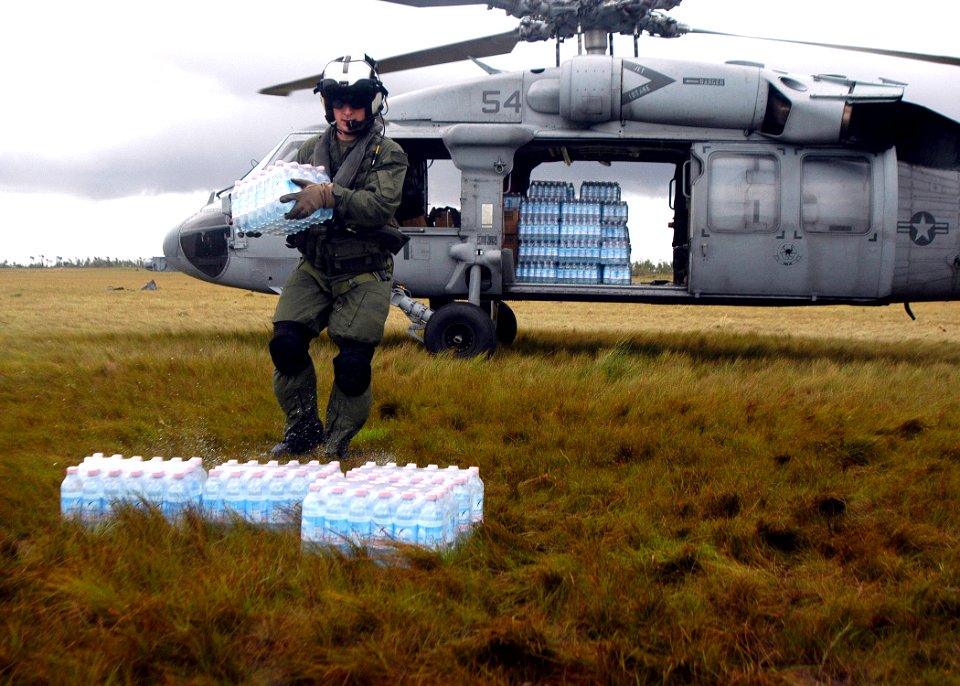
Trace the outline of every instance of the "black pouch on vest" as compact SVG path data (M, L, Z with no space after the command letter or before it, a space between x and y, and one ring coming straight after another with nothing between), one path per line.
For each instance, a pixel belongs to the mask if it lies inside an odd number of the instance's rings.
M395 256L411 238L395 227L389 226L385 226L377 230L376 236L381 247Z

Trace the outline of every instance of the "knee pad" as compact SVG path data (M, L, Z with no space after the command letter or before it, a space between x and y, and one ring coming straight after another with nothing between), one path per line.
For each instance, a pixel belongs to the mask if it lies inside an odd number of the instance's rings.
M333 359L334 375L335 383L344 394L350 397L360 396L367 390L371 381L371 363L375 349L375 345L371 344L352 342L345 342L340 345L340 353Z
M311 364L311 359L309 355L309 342L314 336L313 332L306 326L297 322L287 321L274 322L274 334L269 344L270 354L276 368L281 374L292 375L300 372Z

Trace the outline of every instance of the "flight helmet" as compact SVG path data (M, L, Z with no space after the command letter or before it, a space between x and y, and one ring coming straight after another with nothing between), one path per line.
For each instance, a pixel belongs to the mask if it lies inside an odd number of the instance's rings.
M337 58L327 64L313 93L319 93L325 109L325 116L328 123L335 124L333 109L348 103L357 109L364 109L365 117L363 122L350 122L351 133L367 129L384 108L387 91L376 72L376 61L365 54L362 59L348 55Z

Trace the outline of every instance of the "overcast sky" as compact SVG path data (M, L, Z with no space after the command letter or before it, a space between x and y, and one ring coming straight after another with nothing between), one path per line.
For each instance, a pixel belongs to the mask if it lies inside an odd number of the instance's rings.
M319 72L327 61L341 54L366 52L378 58L513 29L517 20L485 6L420 9L367 0L284 3L169 0L163 3L52 0L44 3L7 3L0 26L0 82L4 103L0 109L0 261L27 263L31 258L144 257L159 255L166 232L205 203L209 191L229 185L291 130L323 121L319 100L308 90L286 98L258 95L259 88ZM957 55L955 0L928 0L909 13L900 0L687 0L669 14L694 27L736 33L870 46L925 53ZM886 77L908 82L907 98L960 119L960 68L772 43L690 35L676 40L646 39L640 53L695 59L746 59L801 73L842 73L865 80ZM475 65L463 63L384 76L391 93L482 74ZM520 45L512 54L484 60L501 70L554 65L553 43ZM662 253L634 254L634 258L669 259L669 247ZM623 37L618 54L633 54L630 40ZM575 54L576 41L563 45L563 56Z

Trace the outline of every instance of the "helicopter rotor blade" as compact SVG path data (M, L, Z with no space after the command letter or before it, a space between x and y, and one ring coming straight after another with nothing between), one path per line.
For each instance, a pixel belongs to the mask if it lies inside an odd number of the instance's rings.
M474 39L385 58L377 62L377 71L381 74L477 58L493 56L511 52L519 40L519 29L508 32ZM313 89L321 78L322 73L260 89L259 93L269 95L286 96L295 91L309 89Z
M313 89L320 80L323 73L279 84L261 89L257 92L261 94L280 96L287 96L295 91L309 89Z
M478 5L489 5L488 0L383 0L381 1L416 7L441 7L445 6Z
M960 66L960 58L942 55L936 55L858 46L817 42L743 35L700 29L688 28L687 33L703 34L739 38L780 42L868 53L926 62L942 64L953 66Z
M398 56L388 57L378 61L378 72L385 73L466 60L472 58L487 57L509 53L514 49L520 38L518 29L507 32L413 52Z

